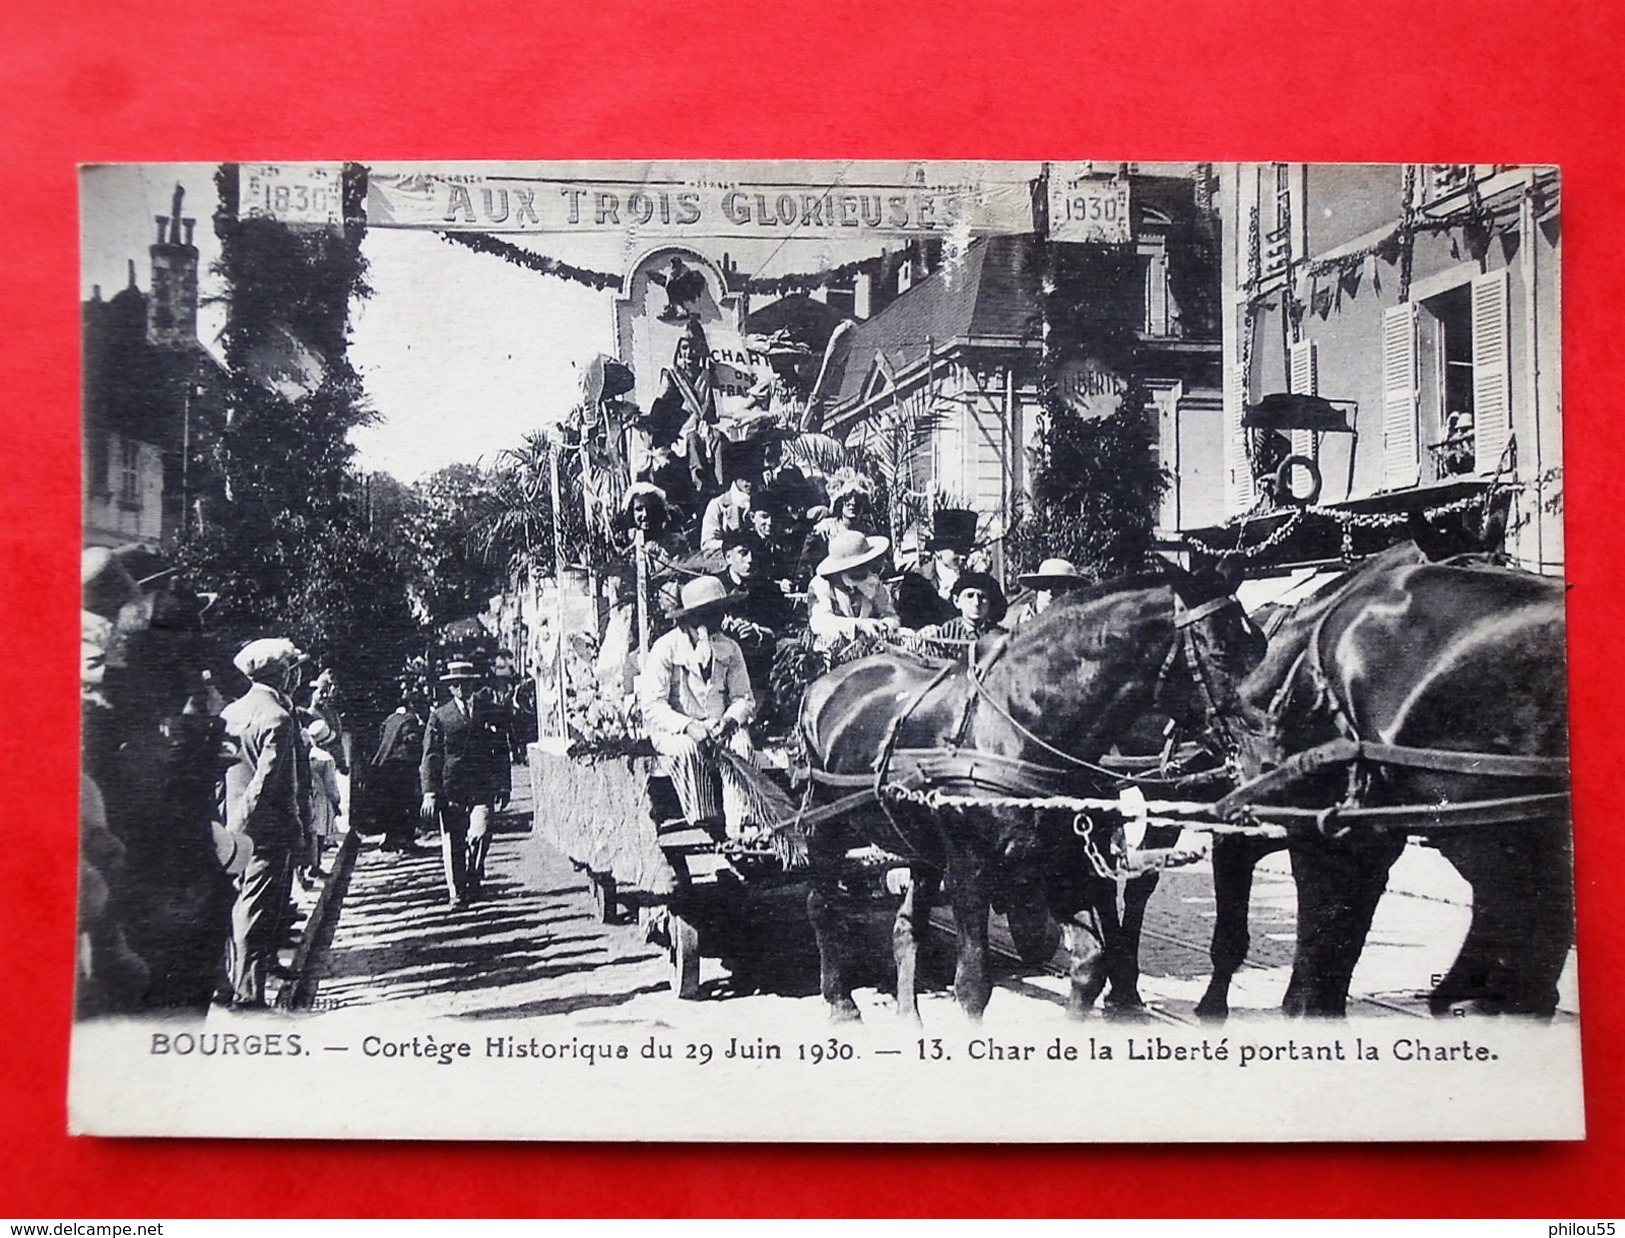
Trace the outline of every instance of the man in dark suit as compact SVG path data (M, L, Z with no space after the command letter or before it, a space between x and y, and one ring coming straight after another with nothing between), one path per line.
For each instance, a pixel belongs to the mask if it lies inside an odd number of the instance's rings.
M492 813L505 807L511 794L505 719L492 705L475 697L483 678L470 662L450 662L440 681L448 685L453 699L431 712L425 732L420 774L423 793L421 817L439 825L449 907L462 908L479 892L489 845Z
M277 952L288 909L295 854L302 843L308 822L309 763L287 692L292 674L303 656L291 642L277 637L251 641L234 658L235 665L252 682L248 691L221 711L227 734L235 741L236 758L225 774L226 828L249 839L250 851L232 911L227 963L234 1009L265 1009L267 976L278 967Z
M384 721L378 748L371 762L375 821L384 827L380 850L407 853L416 850L415 825L422 792L418 781L426 724L424 715L428 698L416 688L403 691L401 706Z

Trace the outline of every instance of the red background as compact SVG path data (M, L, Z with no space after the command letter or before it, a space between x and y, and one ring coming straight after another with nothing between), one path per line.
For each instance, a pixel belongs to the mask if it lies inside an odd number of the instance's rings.
M1612 2L1224 0L984 3L777 0L757 5L419 0L364 4L10 0L0 15L0 228L5 231L0 560L7 571L0 667L11 725L0 730L0 941L0 1215L26 1216L687 1214L1524 1215L1571 1219L1624 1212L1620 1008L1622 844L1607 803L1620 764L1610 733L1622 679L1616 642L1625 592L1612 577L1625 419L1619 416L1622 191L1616 159L1624 81L1625 7ZM653 155L1362 160L1560 162L1564 171L1569 557L1582 988L1589 1141L1566 1145L1262 1147L854 1148L253 1143L69 1139L64 1133L75 861L74 577L79 513L76 162L235 159L641 157Z

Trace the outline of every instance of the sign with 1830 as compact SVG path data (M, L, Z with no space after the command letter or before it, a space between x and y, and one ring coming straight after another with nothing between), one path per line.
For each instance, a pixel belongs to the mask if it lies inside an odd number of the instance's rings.
M1132 239L1129 202L1129 182L1126 177L1089 175L1067 175L1058 168L1052 173L1049 188L1049 232L1052 240L1073 243L1128 244Z
M279 163L275 164L242 164L239 171L239 213L241 217L269 217L285 224L339 228L343 222L342 164Z

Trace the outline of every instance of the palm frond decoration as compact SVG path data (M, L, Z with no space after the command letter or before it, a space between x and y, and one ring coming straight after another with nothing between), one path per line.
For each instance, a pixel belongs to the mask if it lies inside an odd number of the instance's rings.
M843 467L850 467L854 464L853 453L843 444L827 434L809 432L797 435L786 441L783 450L783 459L806 474L827 478Z

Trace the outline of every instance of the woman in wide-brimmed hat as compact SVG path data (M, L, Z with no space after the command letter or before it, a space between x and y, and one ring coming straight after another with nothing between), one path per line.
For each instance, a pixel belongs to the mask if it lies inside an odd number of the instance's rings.
M1006 626L1013 630L1018 629L1044 613L1056 597L1092 583L1068 559L1053 557L1042 561L1036 571L1018 576L1018 585L1033 592L1015 607Z
M890 548L889 539L844 529L830 537L827 554L819 563L808 593L809 623L816 647L827 650L861 635L878 636L898 630L900 624L890 592L882 577L885 557Z
M832 539L838 534L855 532L867 535L874 533L876 486L872 479L855 469L844 466L831 476L827 484L828 499L826 506L813 509L809 514L817 521L806 537L798 566L798 579L806 581L816 574L817 565L828 556Z

